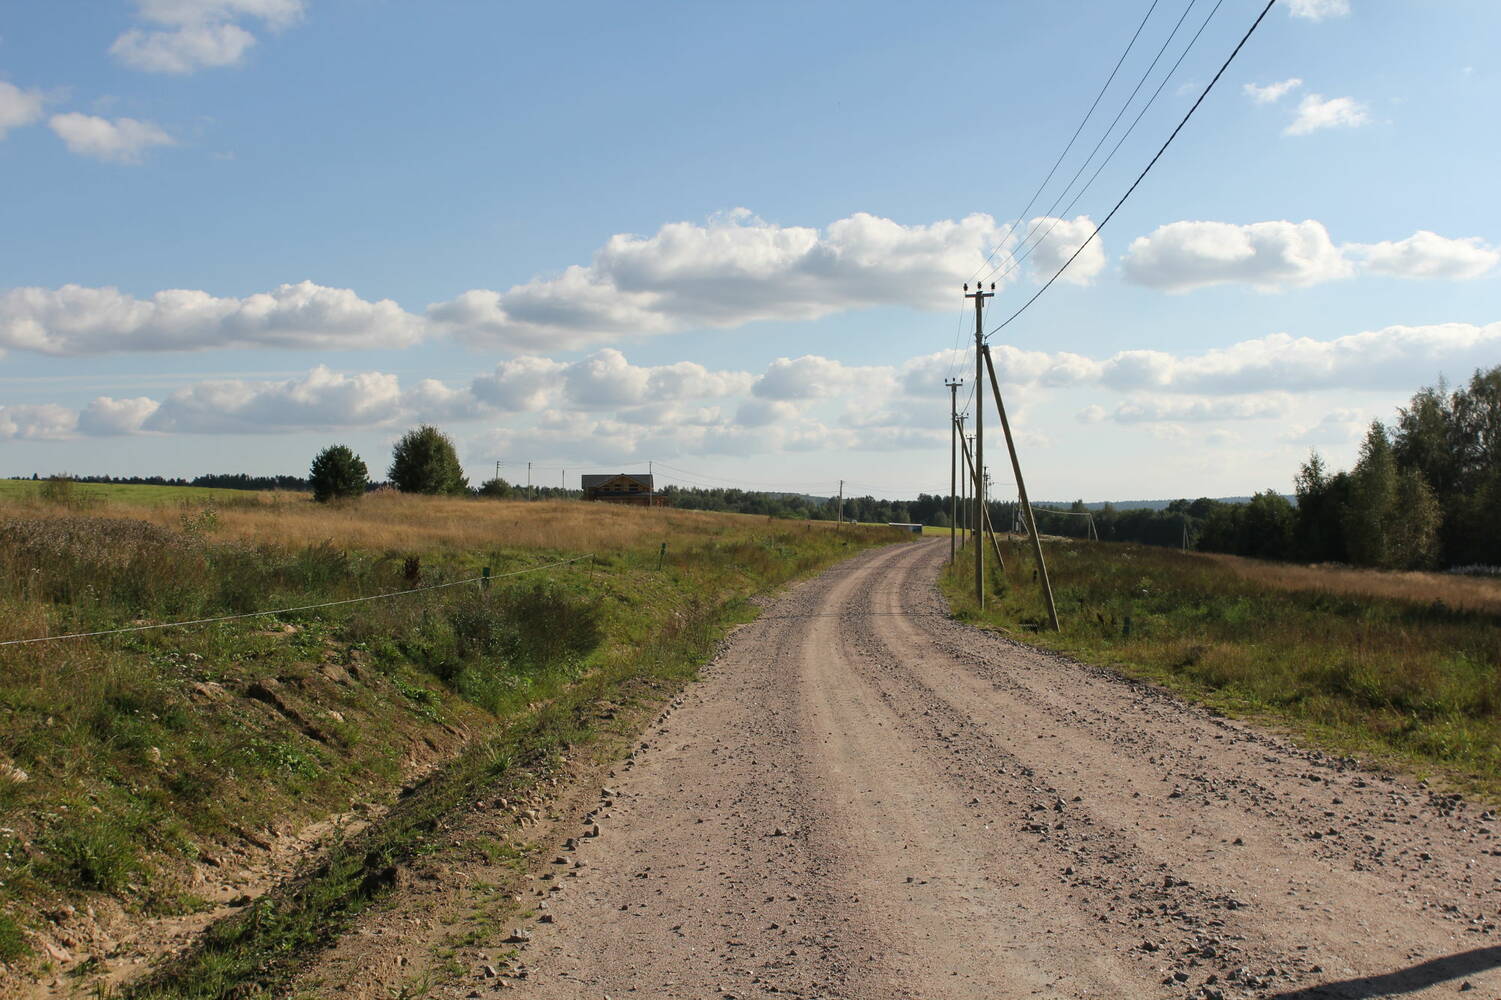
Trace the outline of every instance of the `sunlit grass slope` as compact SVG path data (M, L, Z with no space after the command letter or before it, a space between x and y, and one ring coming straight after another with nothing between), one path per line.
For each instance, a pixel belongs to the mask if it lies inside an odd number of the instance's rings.
M625 688L682 683L729 623L746 616L745 598L818 569L863 546L903 540L899 532L749 517L566 502L537 503L374 495L344 506L322 506L295 495L241 493L229 500L170 497L45 502L35 493L0 503L0 641L254 612L432 586L493 572L489 588L471 583L380 600L214 624L0 648L0 962L35 963L51 928L47 914L71 902L99 918L68 936L111 933L144 917L215 909L223 903L203 859L229 869L255 855L258 844L361 801L386 801L410 773L529 726L537 713L619 696ZM237 968L247 973L296 943L252 937ZM332 886L322 898L343 913L350 887ZM595 557L525 575L503 576L587 553ZM332 917L324 912L301 925L325 933ZM464 781L490 780L472 768Z

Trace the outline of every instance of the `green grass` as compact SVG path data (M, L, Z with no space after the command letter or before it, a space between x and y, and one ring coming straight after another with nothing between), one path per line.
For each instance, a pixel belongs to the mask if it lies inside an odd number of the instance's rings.
M74 483L71 488L82 504L110 503L114 504L156 506L184 503L202 503L206 501L230 502L255 500L258 495L257 491L185 486ZM0 479L0 502L9 503L32 501L43 502L42 491L44 481Z
M1029 551L1017 544L1005 544L1006 572L991 571L992 593L982 614L974 610L972 564L962 561L942 574L941 584L957 616L1004 630L1012 637L1132 676L1152 680L1227 713L1269 721L1321 746L1444 780L1495 802L1501 799L1501 617L1492 612L1456 610L1417 590L1406 600L1309 587L1294 589L1262 582L1212 559L1166 549L1125 544L1076 542L1048 545L1049 566L1063 631L1049 631Z
M0 649L0 774L25 773L25 781L0 780L0 906L0 946L57 901L109 896L143 916L194 912L206 904L191 888L196 860L348 808L354 800L392 800L413 746L429 743L435 757L458 755L463 732L472 736L467 752L397 807L390 821L340 849L294 887L213 930L202 950L147 995L219 996L247 979L283 979L296 957L389 888L384 875L395 861L422 850L440 818L484 787L523 787L547 771L560 746L590 739L598 700L653 699L685 682L729 623L745 617L746 597L820 568L862 547L898 538L885 530L825 530L798 523L732 518L719 533L675 537L659 570L657 546L648 540L540 574L325 609L204 626ZM473 576L482 565L520 570L576 554L563 550L490 548L484 551L347 550L328 543L298 546L220 537L214 525L163 526L138 519L59 513L31 516L0 520L0 612L8 637L100 629L296 605L401 589Z

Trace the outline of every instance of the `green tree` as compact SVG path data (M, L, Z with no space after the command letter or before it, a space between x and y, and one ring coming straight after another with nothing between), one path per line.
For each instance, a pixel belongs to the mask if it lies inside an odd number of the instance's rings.
M1438 564L1440 551L1439 532L1442 515L1436 495L1418 470L1409 468L1399 471L1394 506L1387 523L1387 558L1389 567L1400 569L1432 569Z
M368 470L363 460L345 445L339 444L322 449L311 463L309 478L314 500L327 503L332 500L359 497L365 492L368 482Z
M502 478L497 477L485 481L480 487L478 492L481 496L494 499L503 499L510 495L513 487Z
M1294 550L1298 558L1315 562L1342 562L1348 559L1342 519L1348 501L1349 477L1343 472L1330 474L1322 458L1316 451L1312 451L1308 460L1300 469L1295 478L1297 501Z
M399 490L412 493L460 495L468 491L468 482L463 473L452 441L438 429L429 425L422 425L405 433L395 446L388 477Z
M1245 508L1240 547L1240 554L1267 559L1287 559L1292 549L1295 514L1292 506L1281 494L1269 489L1254 495Z
M1391 563L1388 541L1388 530L1396 509L1398 480L1397 466L1385 427L1377 421L1372 423L1361 448L1359 460L1350 475L1349 497L1342 520L1350 558L1355 564L1387 568Z

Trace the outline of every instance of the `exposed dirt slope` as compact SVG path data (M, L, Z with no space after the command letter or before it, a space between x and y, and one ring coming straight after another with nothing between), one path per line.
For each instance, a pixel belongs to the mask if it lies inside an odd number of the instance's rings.
M903 998L1449 995L1469 983L1477 997L1501 997L1501 841L1490 813L1292 746L1285 741L1187 706L1160 692L951 622L931 583L948 545L933 541L867 553L792 591L744 630L611 781L609 793L574 808L558 836L580 836L533 884L533 901L546 901L515 958L488 971L477 958L503 955L512 923L454 957L467 967L452 996L850 997Z

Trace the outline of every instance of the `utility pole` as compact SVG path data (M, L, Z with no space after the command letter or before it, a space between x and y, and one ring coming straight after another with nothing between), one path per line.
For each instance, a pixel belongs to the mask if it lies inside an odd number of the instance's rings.
M988 534L998 567L1004 572L1005 568L1004 560L996 537L996 533L987 508L984 512L983 524L984 532ZM963 459L968 474L974 476L974 469L968 449L966 448L963 454ZM988 471L986 477L988 482Z
M528 500L534 499L532 484L532 462L528 460L527 487Z
M954 562L956 555L957 510L956 487L957 469L956 439L958 422L957 417L957 388L963 384L963 380L946 380L944 384L951 392L951 465L950 517L951 535L950 563Z
M975 499L977 494L978 484L972 457L969 469L969 497L966 515L967 529L969 533L969 542L977 541L977 528L978 520L976 513ZM973 457L975 440L975 436L971 434L968 438L969 454Z
M969 509L968 505L969 479L967 467L961 463L959 479L959 489L960 495L957 514L955 518L954 531L958 537L958 546L961 550L967 542L966 535ZM967 414L961 414L956 417L961 452L967 455L964 423L967 419Z
M843 506L843 498L844 482L841 478L839 485L838 510L836 525L836 530L842 526L843 520L842 516Z
M983 505L985 501L984 482L977 477L984 466L983 443L983 394L976 392L976 415L974 461L977 475L975 501L975 523L978 531L982 525ZM994 282L987 293L978 282L974 293L969 293L967 282L964 286L965 297L975 299L975 334L976 356L975 384L978 390L982 384L984 362L981 355L984 348L983 315L984 299L994 296ZM983 548L977 536L974 557L974 579L977 608L984 609L984 587Z
M496 460L496 466L495 477L497 481L500 479L501 473L501 460Z
M981 344L980 349L984 367L988 375L1011 460L1021 508L1032 537L1032 545L1047 608L1054 631L1061 631L1053 594L1033 512L1027 493L1013 438L1000 392L997 378L987 345Z
M654 499L654 476L653 474L654 464L653 460L649 460L648 466L649 466L648 476L651 484L649 488L649 509L655 506Z

